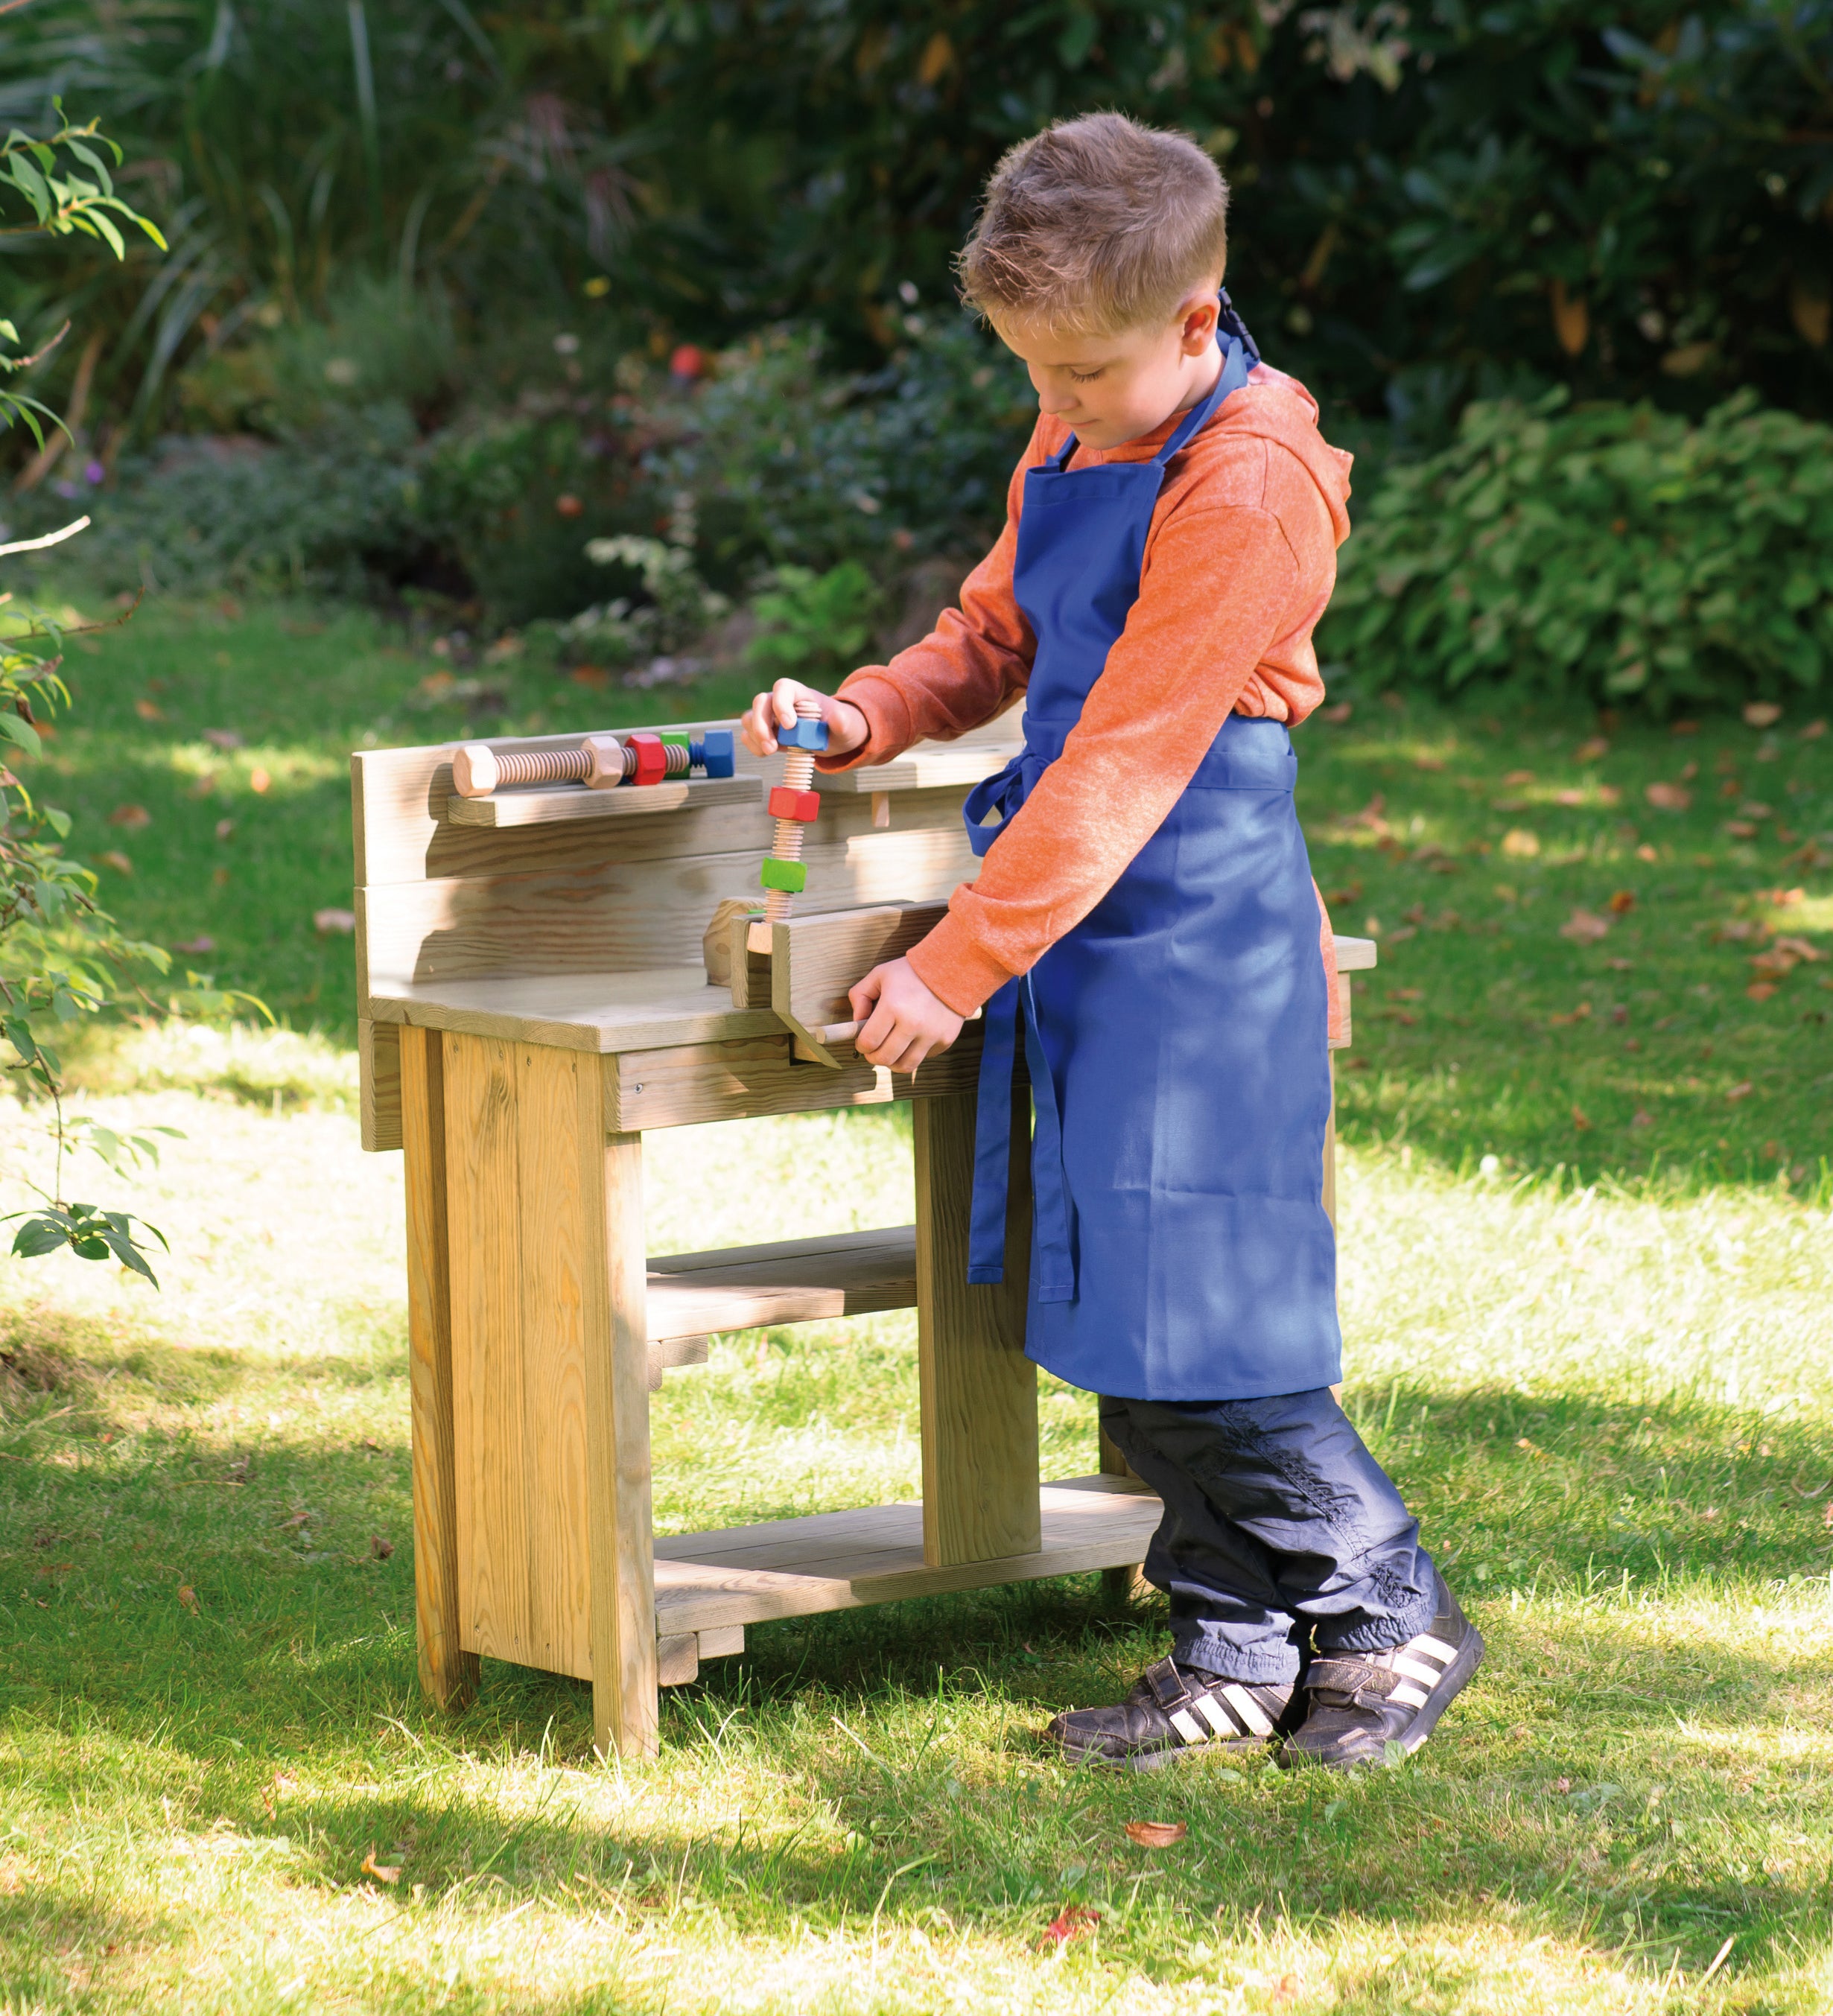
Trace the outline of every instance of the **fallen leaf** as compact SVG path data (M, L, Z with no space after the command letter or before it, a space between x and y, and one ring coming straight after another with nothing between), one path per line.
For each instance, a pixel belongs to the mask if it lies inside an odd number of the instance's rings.
M227 841L236 830L236 822L232 819L225 817L217 823L214 830L215 837L219 842Z
M1620 890L1613 893L1608 900L1608 908L1612 913L1619 916L1626 914L1635 908L1637 899L1633 891Z
M391 1557L394 1550L394 1543L381 1535L372 1535L370 1550L373 1557L380 1561L385 1561Z
M1182 1822L1170 1823L1132 1820L1125 1823L1123 1831L1129 1839L1141 1847L1154 1849L1166 1848L1183 1840L1188 1834L1187 1823Z
M131 831L143 830L152 823L152 816L144 806L136 804L126 804L118 807L108 815L108 824Z
M301 1510L290 1515L279 1523L284 1528L297 1528L303 1526L310 1520L311 1515L308 1510Z
M1424 990L1418 988L1403 988L1392 990L1391 998L1396 1000L1417 1001L1424 999Z
M448 669L438 669L423 678L418 683L417 691L423 697L430 700L438 700L451 689L456 682L456 675Z
M556 498L554 507L556 513L564 518L574 519L583 515L585 509L584 503L578 496L571 493L564 493Z
M1100 1913L1086 1905L1066 1906L1044 1930L1039 1945L1061 1946L1093 1928L1100 1921Z
M125 854L117 850L105 850L95 857L99 862L123 875L131 876L135 871L131 861Z
M1587 1000L1581 1000L1570 1013L1553 1014L1549 1019L1550 1026L1568 1026L1590 1018L1593 1012L1591 1003Z
M1676 720L1670 724L1670 733L1676 736L1691 736L1699 732L1699 724L1696 720L1683 718Z
M1680 812L1687 810L1692 802L1691 793L1680 785L1658 780L1646 786L1644 794L1648 804L1657 808L1669 811Z
M189 940L175 943L173 949L176 952L189 956L203 956L213 952L216 949L214 938L201 934Z
M1747 986L1745 991L1747 997L1755 1001L1761 1002L1773 997L1778 990L1775 983L1766 981L1754 982Z
M1611 743L1603 737L1595 737L1582 743L1575 751L1575 759L1583 764L1598 761L1609 753Z
M207 771L200 773L192 788L193 795L200 798L207 798L214 794L218 781L218 774L213 771Z
M402 1873L402 1867L379 1865L376 1862L374 1849L373 1845L366 1855L362 1867L361 1873L375 1878L386 1885L393 1885L398 1883Z
M220 751L228 752L243 747L243 738L235 730L225 729L209 729L203 731L203 740Z
M1341 725L1348 722L1352 718L1352 708L1351 702L1344 701L1321 710L1320 718L1324 722L1334 725Z
M1806 888L1798 887L1787 889L1778 888L1755 891L1755 901L1775 908L1789 907L1805 901Z
M1600 784L1597 788L1597 801L1605 808L1615 808L1622 803L1622 793L1619 787L1609 784Z
M1796 959L1806 963L1819 963L1827 956L1805 938L1792 935L1782 935L1774 938L1773 949L1777 952L1787 954Z
M1742 711L1742 718L1747 725L1759 729L1766 729L1775 724L1781 718L1783 711L1780 705L1771 702L1756 701L1746 704Z
M354 912L346 909L333 906L317 909L313 914L314 927L322 934L350 934L354 931L356 920Z
M1589 1117L1576 1103L1570 1111L1573 1125L1580 1131L1588 1131L1594 1124Z
M164 719L163 711L154 701L142 697L135 700L134 705L135 713L142 720L151 722Z
M1653 1117L1644 1109L1638 1108L1633 1117L1630 1124L1633 1128L1642 1128L1654 1125Z
M1565 808L1578 808L1586 802L1586 793L1583 789L1574 787L1565 787L1554 793L1554 801Z
M1728 1089L1725 1096L1728 1103L1735 1103L1750 1095L1755 1090L1752 1082L1747 1080L1739 1082Z
M1684 783L1690 783L1698 777L1699 769L1698 761L1691 761L1684 766L1680 774L1680 781Z
M231 1481L239 1481L246 1480L251 1458L246 1454L233 1461L229 1466L226 1475Z
M1275 2003L1287 2003L1296 2000L1298 1990L1296 1976L1287 1975L1280 1978L1274 1991L1273 1998Z
M1801 729L1799 739L1803 741L1817 740L1826 733L1828 724L1825 719L1820 718L1810 722Z
M250 773L249 781L250 789L257 794L265 794L270 787L272 781L269 773L265 768L257 766Z
M1766 803L1748 799L1739 806L1740 816L1748 819L1760 822L1773 816L1773 808Z
M1554 1789L1556 1793L1563 1794L1569 1793L1572 1787L1572 1782L1569 1778L1562 1777L1555 1781Z
M178 1600L183 1607L194 1615L199 1613L199 1603L193 1588L187 1584L180 1586L177 1591Z
M1327 904L1341 904L1352 903L1360 899L1363 891L1363 884L1359 881L1355 881L1327 893L1325 900Z
M1536 773L1530 769L1517 769L1504 774L1502 782L1505 787L1526 785L1535 782Z
M1635 851L1637 858L1646 862L1653 863L1658 861L1659 858L1658 850L1650 844L1644 843L1638 845Z
M568 675L573 683L586 688L600 689L609 686L610 675L604 668L589 664L582 664L572 668Z
M1503 855L1514 858L1530 859L1538 856L1541 851L1541 844L1538 835L1529 830L1516 828L1510 830L1504 836L1500 847Z
M1595 943L1607 935L1611 927L1611 920L1581 908L1574 909L1566 923L1559 927L1559 934L1576 943L1585 944Z
M1423 754L1415 757L1413 767L1421 771L1431 772L1442 772L1446 767L1445 759Z
M1615 971L1625 972L1634 970L1634 963L1632 959L1619 957L1613 957L1605 962L1607 967Z
M1736 840L1746 841L1754 838L1759 831L1756 826L1745 820L1731 820L1725 823L1723 830L1728 837Z

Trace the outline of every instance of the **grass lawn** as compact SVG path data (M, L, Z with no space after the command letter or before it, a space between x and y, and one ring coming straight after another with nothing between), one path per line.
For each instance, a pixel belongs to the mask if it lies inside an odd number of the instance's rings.
M588 1696L575 1683L489 1663L477 1707L447 1722L416 1696L399 1161L355 1149L348 939L315 931L313 910L348 903L345 754L352 745L661 717L655 697L582 691L525 657L459 671L502 697L441 697L442 662L357 613L167 607L70 653L79 704L33 781L69 809L124 920L275 1006L280 1035L131 1030L87 1046L81 1071L97 1113L184 1131L132 1201L173 1240L161 1293L67 1257L0 1271L0 2010L901 2011L1714 2011L1823 2016L1833 2007L1832 1287L1826 949L1833 939L1833 753L1800 722L1619 731L1586 755L1596 723L1365 705L1302 736L1306 826L1340 929L1380 928L1382 967L1358 989L1356 1070L1344 1072L1343 1290L1352 1407L1489 1640L1490 1661L1431 1744L1403 1769L1351 1783L1237 1761L1134 1782L1063 1772L1035 1742L1057 1707L1109 1698L1163 1643L1158 1613L1111 1606L1094 1579L769 1626L664 1703L661 1759L623 1768L591 1757ZM658 1522L670 1531L916 1494L914 1324L901 1316L718 1339L708 1367L673 1376L653 1403ZM661 1134L650 1142L654 1250L896 1222L909 1215L909 1129L899 1108ZM1093 1467L1092 1403L1053 1384L1044 1395L1046 1475ZM41 1112L0 1112L9 1208L43 1157ZM1174 1847L1136 1846L1132 1819L1187 1822ZM678 715L731 704L679 693Z

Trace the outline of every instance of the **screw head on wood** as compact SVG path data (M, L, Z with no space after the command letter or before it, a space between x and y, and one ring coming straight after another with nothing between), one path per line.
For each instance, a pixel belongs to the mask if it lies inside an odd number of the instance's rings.
M454 786L459 794L469 799L487 796L495 790L500 779L500 770L495 752L487 745L478 743L463 746L453 753L452 763Z
M589 758L589 766L585 780L590 789L600 790L613 788L623 783L625 774L623 746L614 735L594 733L582 738L582 747Z

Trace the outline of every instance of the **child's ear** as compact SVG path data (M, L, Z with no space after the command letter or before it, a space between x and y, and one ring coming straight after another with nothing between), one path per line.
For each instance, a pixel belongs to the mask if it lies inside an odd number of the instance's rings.
M1219 320L1218 289L1212 286L1187 299L1182 313L1181 345L1186 355L1200 355L1215 341Z

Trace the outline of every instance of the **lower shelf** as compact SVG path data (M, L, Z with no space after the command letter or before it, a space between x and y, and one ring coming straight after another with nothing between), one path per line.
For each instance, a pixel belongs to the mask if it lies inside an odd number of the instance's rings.
M647 1319L652 1342L767 1326L800 1323L916 1305L916 1227L911 1226L743 1247L651 1258L648 1262Z
M1035 1553L937 1568L923 1561L921 1504L895 1504L659 1539L655 1542L656 1616L660 1637L1140 1563L1160 1518L1160 1500L1130 1479L1096 1476L1052 1482L1040 1489L1043 1546Z

